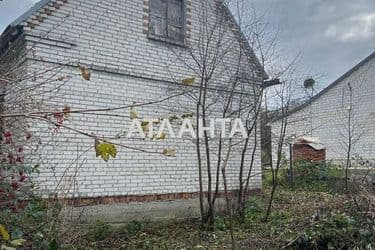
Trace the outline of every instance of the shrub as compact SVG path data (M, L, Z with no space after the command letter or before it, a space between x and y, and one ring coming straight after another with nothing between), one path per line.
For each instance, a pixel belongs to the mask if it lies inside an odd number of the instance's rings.
M217 230L224 231L228 229L228 227L226 219L224 216L215 216L214 226L215 230Z
M265 205L264 201L260 198L256 197L252 197L247 203L246 209L245 212L245 224L250 225L255 222L259 222L264 218L265 214Z
M24 160L24 148L32 137L30 133L26 132L25 134L19 133L16 135L10 131L6 131L3 135L0 141L0 219L2 230L2 237L0 237L0 244L2 248L11 247L23 247L39 249L58 249L56 223L61 207L58 203L53 203L51 207L47 202L34 193L35 186L31 181L29 177L34 174L38 173L38 166L34 166L27 164Z
M337 166L327 163L322 162L318 163L314 162L299 161L294 163L293 170L293 186L298 189L320 192L340 192L344 191L343 186L345 183L345 175L344 170ZM289 169L285 168L280 169L278 178L280 185L286 188L290 188L291 186L290 178L289 173Z
M345 175L344 171L338 167L338 166L327 163L321 162L313 162L299 161L294 164L294 167L295 175L303 180L312 181L326 181L330 179L339 178L343 178Z
M329 213L331 214L324 215L320 217L314 222L310 228L306 230L298 237L287 245L292 249L372 249L371 244L375 241L375 236L370 225L366 225L348 215L341 213Z
M141 222L137 221L132 221L122 226L119 230L120 232L125 234L129 236L133 236L135 235L143 229L143 224Z
M287 174L287 169L285 168L280 168L278 172L278 177L277 175L278 181L278 183L282 185L282 186L287 185L288 185ZM265 171L263 171L262 178L263 185L266 187L268 187L272 186L272 174L271 170Z
M87 234L87 238L91 241L102 241L109 237L113 231L113 228L107 223L99 221L97 221L97 222L91 225L90 224L89 230Z
M5 209L0 212L0 220L4 225L10 236L9 240L4 242L5 245L13 245L12 242L15 241L22 242L22 246L28 246L34 249L58 249L58 235L56 227L58 214L60 211L61 207L59 203L54 203L54 207L50 207L47 201L38 198L34 198L27 201L22 209L18 209L16 213L10 209Z

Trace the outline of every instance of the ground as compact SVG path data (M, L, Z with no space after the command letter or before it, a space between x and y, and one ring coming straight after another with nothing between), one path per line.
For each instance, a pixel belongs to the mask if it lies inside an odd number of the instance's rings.
M46 200L35 197L28 202L9 203L9 208L0 210L0 249L24 249L72 250L107 249L297 249L364 249L371 250L375 248L375 184L366 180L365 173L350 173L351 179L346 182L341 168L324 164L299 163L294 166L294 182L290 184L290 179L286 174L288 169L281 169L278 178L278 186L274 199L270 215L266 220L266 212L270 196L271 184L269 172L263 175L263 190L260 195L248 197L243 219L235 213L229 217L228 213L216 215L214 225L209 227L197 218L178 221L134 221L123 224L110 224L98 221L89 225L80 225L78 220L73 222L69 221L61 214L62 204L57 200Z
M261 196L253 197L249 202L245 224L236 224L234 231L237 249L279 249L286 246L302 235L304 231L313 226L315 218L323 213L350 214L350 208L347 195L333 194L327 192L293 191L281 188L276 196L273 211L268 221L263 220L265 208L270 191L266 188ZM208 231L200 224L198 220L158 222L134 222L119 226L108 225L99 222L91 226L84 238L79 237L74 243L75 247L79 249L232 249L231 239L228 227L228 221L226 217L218 216L216 222L214 230Z

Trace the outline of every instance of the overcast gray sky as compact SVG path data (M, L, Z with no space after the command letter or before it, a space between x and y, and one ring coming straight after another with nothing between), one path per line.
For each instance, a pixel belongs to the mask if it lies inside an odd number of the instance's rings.
M266 13L267 18L274 28L280 29L279 43L285 53L293 56L301 53L304 68L315 74L322 74L326 76L320 82L321 87L327 85L375 50L375 0L262 0L246 0L244 1L253 4L260 13ZM0 2L0 31L6 28L7 25L38 1L39 0L4 0Z
M323 74L326 76L318 82L324 87L343 74L352 67L370 54L375 51L375 0L259 0L249 0L248 2L253 4L259 13L265 14L266 18L275 29L278 28L280 32L278 40L284 52L293 56L301 52L302 62L306 70L315 74Z
M8 24L15 20L15 19L26 11L36 3L39 1L37 0L1 0L0 3L0 32L1 32L5 29Z

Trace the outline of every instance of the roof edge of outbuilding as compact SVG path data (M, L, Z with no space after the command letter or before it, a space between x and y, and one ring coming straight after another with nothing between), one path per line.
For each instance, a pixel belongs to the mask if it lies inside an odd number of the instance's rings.
M299 111L310 105L313 102L322 96L349 76L356 71L361 67L374 58L375 58L375 51L372 53L357 64L340 77L325 88L306 102L290 111L286 116L290 116L290 115ZM282 116L278 116L277 118L270 122L276 122L282 118Z

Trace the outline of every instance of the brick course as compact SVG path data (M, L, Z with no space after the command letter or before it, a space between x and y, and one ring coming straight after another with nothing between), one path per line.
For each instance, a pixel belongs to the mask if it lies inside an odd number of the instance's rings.
M120 203L143 202L162 201L185 200L191 199L195 199L199 197L199 193L195 192L196 193L177 193L163 194L141 195L117 196L98 197L92 198L69 198L62 201L67 205L75 206L80 207L96 205L106 205ZM262 193L260 189L251 189L246 192L245 195L248 196L258 195ZM236 197L238 191L232 191L228 193L228 197ZM224 198L225 194L221 191L218 195L218 198ZM207 195L206 191L204 194L205 198Z
M325 149L321 150L316 150L309 146L310 145L302 144L294 144L293 147L293 151L292 153L293 157L293 161L303 160L305 161L316 162L320 162L325 161L326 157L326 153Z

